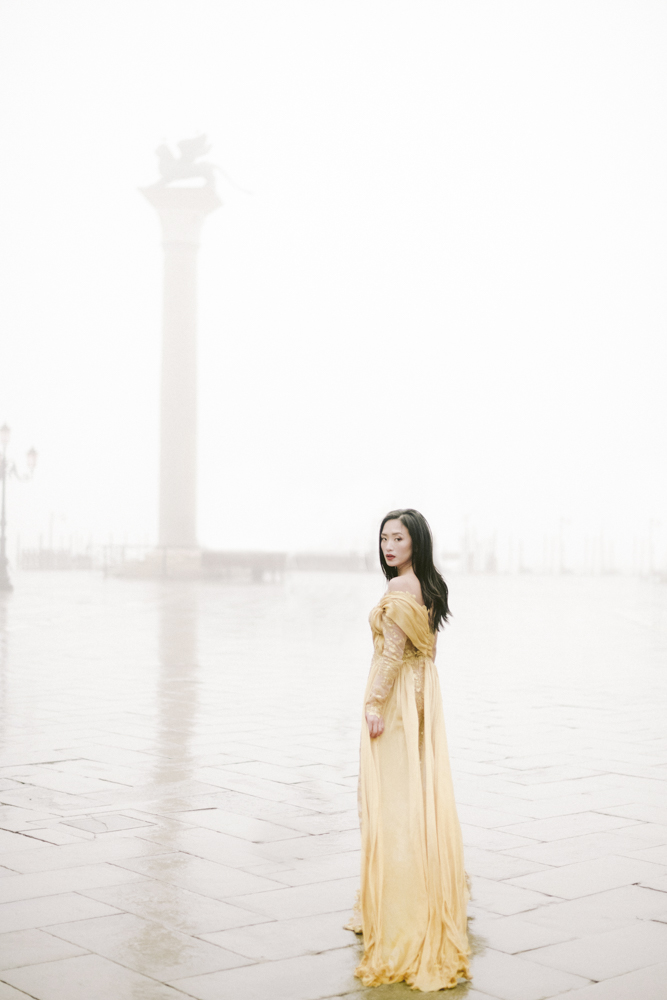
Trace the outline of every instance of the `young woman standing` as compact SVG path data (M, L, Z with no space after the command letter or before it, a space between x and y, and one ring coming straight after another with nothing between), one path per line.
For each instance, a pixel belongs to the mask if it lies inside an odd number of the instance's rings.
M363 935L364 955L355 973L367 987L404 980L415 989L427 992L456 986L459 977L469 978L467 923L468 881L464 866L463 848L451 777L439 681L434 662L437 633L448 617L448 588L433 564L433 546L429 524L417 510L405 509L387 513L380 527L380 562L389 585L386 592L369 616L375 649L364 701L360 758L359 803L362 844L361 889L348 928Z

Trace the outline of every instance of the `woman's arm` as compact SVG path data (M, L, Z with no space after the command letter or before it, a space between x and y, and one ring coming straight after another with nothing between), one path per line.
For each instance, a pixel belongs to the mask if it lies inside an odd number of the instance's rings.
M406 639L406 634L385 613L382 620L382 628L384 639L384 644L380 662L374 681L365 706L366 719L369 729L370 737L374 738L381 735L384 729L383 712L402 662Z

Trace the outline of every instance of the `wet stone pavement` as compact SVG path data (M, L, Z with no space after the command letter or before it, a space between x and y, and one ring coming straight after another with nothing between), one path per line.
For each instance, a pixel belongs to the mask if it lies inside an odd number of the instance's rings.
M293 574L277 585L103 579L93 574L24 573L0 603L0 1000L315 1000L333 997L391 999L416 995L403 984L366 991L352 975L360 951L356 936L343 929L358 883L359 849L356 791L360 704L371 653L367 613L384 589L378 575ZM570 1000L667 1000L667 617L665 584L621 578L462 576L450 580L454 617L438 651L451 758L473 894L470 915L474 980L442 995L458 1000L530 1000L567 995Z

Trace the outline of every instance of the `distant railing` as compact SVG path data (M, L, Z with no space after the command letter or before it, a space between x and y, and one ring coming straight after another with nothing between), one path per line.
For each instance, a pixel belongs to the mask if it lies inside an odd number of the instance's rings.
M280 579L287 572L378 572L378 553L285 552L241 550L231 551L111 543L104 545L89 544L80 549L60 547L17 548L13 566L24 571L100 571L106 575L133 577L189 577L268 581ZM545 554L544 559L524 559L520 548L512 555L499 558L494 545L478 545L439 554L439 567L446 577L450 574L483 574L610 575L621 574L667 581L667 560L641 550L631 559L616 562L609 553L605 558L576 559L576 553L567 559L561 548L553 546Z
M94 568L94 559L91 553L74 552L64 549L25 549L20 552L18 563L21 570L90 570Z
M295 570L308 571L368 572L377 568L377 555L368 553L364 554L352 553L348 554L326 553L312 553L308 552L292 554L288 560L288 567Z
M281 578L286 571L364 572L378 568L376 554L341 553L291 553L268 551L230 551L124 544L88 546L84 552L48 548L22 549L17 555L17 564L21 570L99 570L108 575L136 577L149 577L193 576L232 579L246 578L256 581Z

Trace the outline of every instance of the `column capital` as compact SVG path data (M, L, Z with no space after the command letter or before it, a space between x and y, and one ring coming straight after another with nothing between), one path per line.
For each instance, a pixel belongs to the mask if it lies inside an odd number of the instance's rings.
M138 189L157 210L162 224L163 238L165 244L182 243L198 246L201 228L204 218L217 208L221 206L222 202L210 184L196 187L177 187L158 184Z

